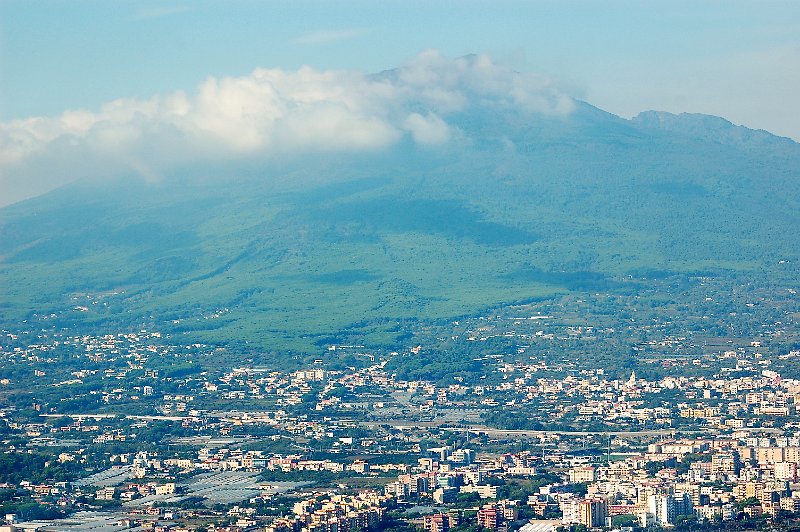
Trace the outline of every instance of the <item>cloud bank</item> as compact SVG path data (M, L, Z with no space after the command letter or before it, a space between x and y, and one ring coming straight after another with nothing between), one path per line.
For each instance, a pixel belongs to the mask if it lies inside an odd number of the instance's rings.
M419 55L400 68L376 75L350 71L319 71L306 67L293 71L259 68L243 77L209 78L198 86L194 94L177 92L144 100L122 99L106 103L98 111L70 110L57 117L36 117L0 124L0 204L7 204L41 193L78 178L112 176L132 171L154 180L164 171L191 162L235 160L242 157L281 157L320 152L380 150L407 139L419 145L429 147L449 143L461 133L447 121L449 116L476 106L497 106L522 112L563 115L572 111L574 101L540 76L517 72L483 54L450 60L434 50Z

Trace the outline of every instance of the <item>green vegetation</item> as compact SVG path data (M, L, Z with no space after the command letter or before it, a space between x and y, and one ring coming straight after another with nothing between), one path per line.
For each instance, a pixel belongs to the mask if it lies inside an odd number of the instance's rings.
M0 489L0 512L3 515L14 514L20 521L35 520L48 520L64 517L64 513L54 505L44 504L32 499L30 492L24 490L8 489Z
M189 184L179 177L159 184L77 185L0 210L0 311L6 324L30 320L98 331L157 327L194 341L226 346L264 360L286 360L285 353L314 356L328 344L358 344L376 348L397 346L419 322L452 319L498 306L567 294L629 294L642 288L632 278L675 281L673 296L685 276L764 279L775 285L794 282L800 247L798 178L800 148L794 143L768 136L749 143L731 136L688 134L674 123L667 130L647 121L627 122L585 105L570 120L544 119L532 124L506 115L463 117L462 128L473 136L475 144L445 153L398 151L359 157L318 160L283 175L269 169L251 170L237 182ZM430 371L437 379L446 374L453 361L436 353L435 360L414 362L409 374ZM200 367L175 367L172 372L200 372ZM469 363L460 371L478 371Z
M84 468L80 465L73 462L58 462L46 454L17 452L5 452L0 455L0 483L18 484L25 479L36 484L47 481L64 482L72 481L82 475Z

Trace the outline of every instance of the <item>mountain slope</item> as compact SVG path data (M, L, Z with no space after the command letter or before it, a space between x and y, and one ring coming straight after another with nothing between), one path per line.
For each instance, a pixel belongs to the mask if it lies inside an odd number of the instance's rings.
M55 314L59 323L115 327L156 326L218 343L247 343L263 349L313 351L323 344L343 339L389 345L405 333L407 321L460 316L500 303L526 300L568 291L620 290L620 279L645 272L702 272L729 275L742 272L796 282L796 272L782 265L800 260L800 146L790 140L740 128L718 118L646 112L630 122L580 102L569 116L524 115L485 105L449 117L459 136L445 147L426 148L406 143L368 154L321 155L310 160L213 168L188 168L155 185L133 179L77 184L0 210L0 264L3 321L7 327L24 319ZM215 173L231 178L200 180L195 176Z

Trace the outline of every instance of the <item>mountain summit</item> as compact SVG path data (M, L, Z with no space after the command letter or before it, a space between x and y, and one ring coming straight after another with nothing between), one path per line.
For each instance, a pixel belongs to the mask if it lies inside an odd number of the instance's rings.
M666 275L735 275L739 273L795 281L796 271L785 267L800 260L800 146L790 140L736 126L718 117L646 112L629 121L540 87L501 96L520 81L488 85L479 59L473 58L433 82L426 68L384 74L366 84L374 90L417 89L438 114L406 97L384 124L404 124L406 135L369 149L331 149L253 157L173 163L166 176L154 182L128 176L79 182L0 210L0 264L3 321L8 324L55 315L65 323L134 327L148 325L217 343L244 344L266 349L310 352L338 338L358 339L371 345L393 345L409 321L457 317L496 305L574 291L614 291L624 279L656 271Z

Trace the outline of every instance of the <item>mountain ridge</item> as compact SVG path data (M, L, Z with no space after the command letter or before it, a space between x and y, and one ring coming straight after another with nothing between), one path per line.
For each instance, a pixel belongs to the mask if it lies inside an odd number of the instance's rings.
M626 120L578 101L569 116L524 115L481 108L447 117L463 136L440 148L403 144L366 154L327 154L299 163L242 167L242 179L194 181L192 167L157 184L132 179L103 183L80 183L0 210L0 270L5 286L1 309L4 325L55 313L70 324L130 326L152 324L210 342L257 345L265 349L310 352L341 333L374 345L389 345L402 335L405 320L447 319L494 305L574 291L622 289L620 280L643 271L762 275L794 283L796 277L779 262L799 260L800 149L796 143L743 134L730 122L669 115ZM713 124L703 137L695 129L708 120Z
M635 123L653 129L682 133L700 138L711 139L736 145L745 145L749 143L757 143L761 145L772 143L779 143L783 145L794 145L798 143L790 138L777 135L762 129L754 129L741 125L736 125L722 117L700 113L671 113L663 111L648 110L640 113L630 120Z

